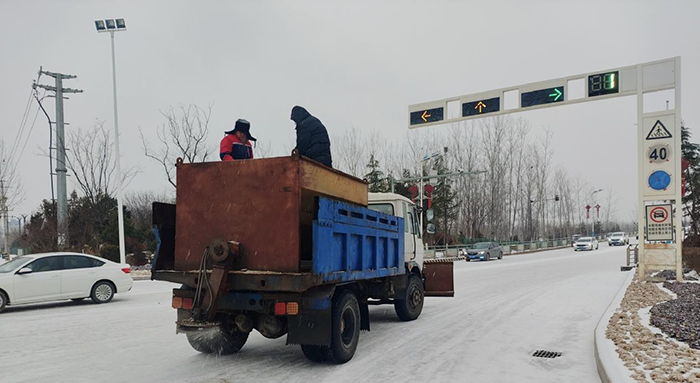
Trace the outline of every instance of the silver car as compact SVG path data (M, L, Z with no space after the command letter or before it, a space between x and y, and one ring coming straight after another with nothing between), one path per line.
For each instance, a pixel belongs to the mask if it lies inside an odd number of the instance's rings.
M503 253L501 246L499 244L492 242L479 242L474 245L474 247L467 249L466 254L466 261L475 260L489 261L491 259L502 259Z
M582 237L578 239L574 245L574 249L575 251L584 250L598 250L599 246L598 240L592 237Z

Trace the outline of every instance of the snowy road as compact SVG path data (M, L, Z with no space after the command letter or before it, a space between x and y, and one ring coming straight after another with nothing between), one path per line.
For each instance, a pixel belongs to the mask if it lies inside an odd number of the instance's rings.
M372 331L362 333L355 358L342 366L315 364L307 361L297 346L284 346L285 339L269 340L254 332L241 352L234 356L216 357L199 354L190 348L184 336L174 334L175 311L170 306L172 284L147 281L135 282L133 292L117 295L112 303L97 306L88 302L63 302L7 308L0 316L0 382L247 382L358 382L414 381L419 382L599 382L593 355L593 331L596 323L620 287L626 275L618 269L624 260L624 247L610 248L602 242L600 251L581 253L568 249L507 257L500 261L455 264L455 298L428 298L420 318L413 322L399 322L391 306L370 307ZM564 356L551 360L530 357L535 348L562 352Z

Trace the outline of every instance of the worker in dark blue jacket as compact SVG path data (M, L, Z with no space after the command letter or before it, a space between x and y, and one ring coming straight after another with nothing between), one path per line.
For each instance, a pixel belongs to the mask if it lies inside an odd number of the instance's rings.
M296 124L296 148L301 155L317 161L328 167L332 167L332 161L330 149L330 140L326 129L319 119L313 116L304 108L300 106L294 106L291 113L291 118Z

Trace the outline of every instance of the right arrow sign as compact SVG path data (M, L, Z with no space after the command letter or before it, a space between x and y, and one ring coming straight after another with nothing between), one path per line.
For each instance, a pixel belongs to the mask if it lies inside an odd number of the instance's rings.
M660 120L657 120L650 131L646 137L646 140L664 139L668 138L672 138L672 134L671 134Z

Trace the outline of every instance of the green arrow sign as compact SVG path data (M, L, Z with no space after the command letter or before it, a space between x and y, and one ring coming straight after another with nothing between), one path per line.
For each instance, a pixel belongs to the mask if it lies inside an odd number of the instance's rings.
M550 97L554 97L554 101L558 101L560 97L561 97L563 93L557 88L554 88L554 93L549 94L548 96Z

